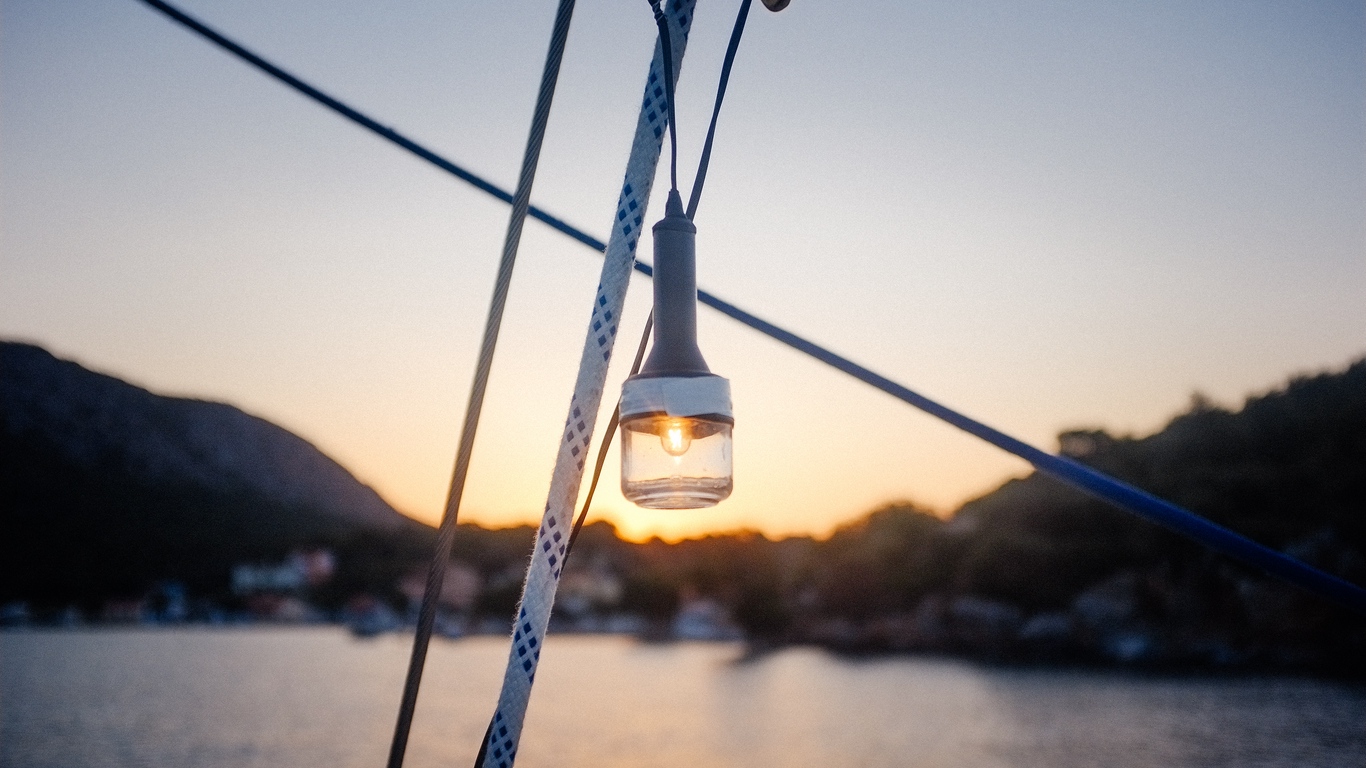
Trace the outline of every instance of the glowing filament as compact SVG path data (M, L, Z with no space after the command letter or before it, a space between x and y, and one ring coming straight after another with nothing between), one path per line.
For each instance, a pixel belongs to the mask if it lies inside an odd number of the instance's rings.
M692 441L691 428L687 420L679 419L670 419L666 424L660 435L661 445L668 454L675 457L680 457L688 451Z

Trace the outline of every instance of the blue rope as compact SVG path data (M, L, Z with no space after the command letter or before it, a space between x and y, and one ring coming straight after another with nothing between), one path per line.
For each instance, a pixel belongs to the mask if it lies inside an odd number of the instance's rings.
M698 301L743 324L854 377L894 397L1030 462L1036 469L1136 515L1167 528L1210 548L1361 613L1366 615L1366 590L1278 551L1262 545L1137 488L1063 456L1050 454L954 411L829 350L747 312L699 288ZM510 203L513 195L306 83L161 0L141 0L167 16L304 95L498 199ZM605 243L532 205L528 215L600 253L606 250ZM650 265L636 261L635 269L648 277L653 274Z
M162 0L140 0L158 11L293 89L344 117L509 205L513 200L513 195L481 177L430 150L389 127L385 126L348 105L305 82L223 35L189 15ZM604 243L533 205L529 209L530 216L598 251L605 251L606 247Z

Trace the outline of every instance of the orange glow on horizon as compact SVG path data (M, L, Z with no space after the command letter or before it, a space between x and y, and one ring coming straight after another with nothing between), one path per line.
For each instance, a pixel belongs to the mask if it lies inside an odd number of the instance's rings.
M604 522L611 524L621 540L639 544L658 539L670 544L712 536L741 534L760 535L773 540L795 537L810 537L819 540L827 539L838 528L853 522L881 507L892 504L909 504L944 519L950 516L951 511L933 508L905 499L889 498L884 502L872 505L850 516L818 528L802 529L771 524L756 524L752 522L718 523L696 514L697 510L655 510L638 508L623 502L624 509L616 506L594 506L590 511L585 524ZM476 525L488 529L503 529L524 526L538 526L542 518L529 514L521 516L490 514L471 511L461 515L459 523ZM438 516L421 516L405 513L410 518L434 527L440 523Z

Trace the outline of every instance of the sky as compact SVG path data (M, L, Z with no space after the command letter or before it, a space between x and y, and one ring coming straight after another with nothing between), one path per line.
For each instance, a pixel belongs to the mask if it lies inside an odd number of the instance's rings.
M1198 391L1229 408L1298 374L1341 368L1366 353L1366 6L1359 2L796 2L777 15L755 4L735 66L697 223L699 286L1007 433L1053 451L1059 431L1085 426L1141 435L1160 429ZM443 504L507 218L506 206L319 107L131 0L0 1L0 338L22 340L161 393L229 402L308 438L409 516L434 523ZM884 503L905 499L942 514L1030 469L1026 464L703 307L699 340L713 370L731 379L736 413L734 495L710 511L640 511L621 498L614 449L592 513L635 539L748 528L773 536L826 533ZM515 185L556 3L183 0L183 8L279 65L503 187ZM497 527L540 520L601 262L591 250L531 221L523 238L460 519ZM579 0L532 197L537 205L602 238L608 233L655 35L646 2ZM690 187L737 3L701 1L678 86L680 182ZM649 281L634 280L598 432L605 425L649 306ZM647 218L659 218L667 180L660 174Z

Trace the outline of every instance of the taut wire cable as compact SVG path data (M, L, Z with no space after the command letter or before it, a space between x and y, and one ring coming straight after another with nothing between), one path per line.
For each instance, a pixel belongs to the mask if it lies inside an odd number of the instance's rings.
M544 67L502 253L461 434L458 451L433 559L426 583L415 634L413 647L388 760L388 768L401 768L403 762L435 617L437 604L450 558L460 504L472 454L473 446L523 228L530 204L530 198L576 0L560 0L552 29L551 39Z
M1030 462L1036 469L1130 513L1163 526L1216 551L1353 610L1366 615L1366 590L1285 554L1269 548L1066 457L1052 455L973 420L816 343L761 318L705 290L698 289L699 302L771 338ZM176 22L312 100L501 201L512 202L512 194L276 66L162 0L140 0ZM601 254L608 249L606 243L536 206L529 207L529 215ZM652 277L652 266L636 260L634 270Z

